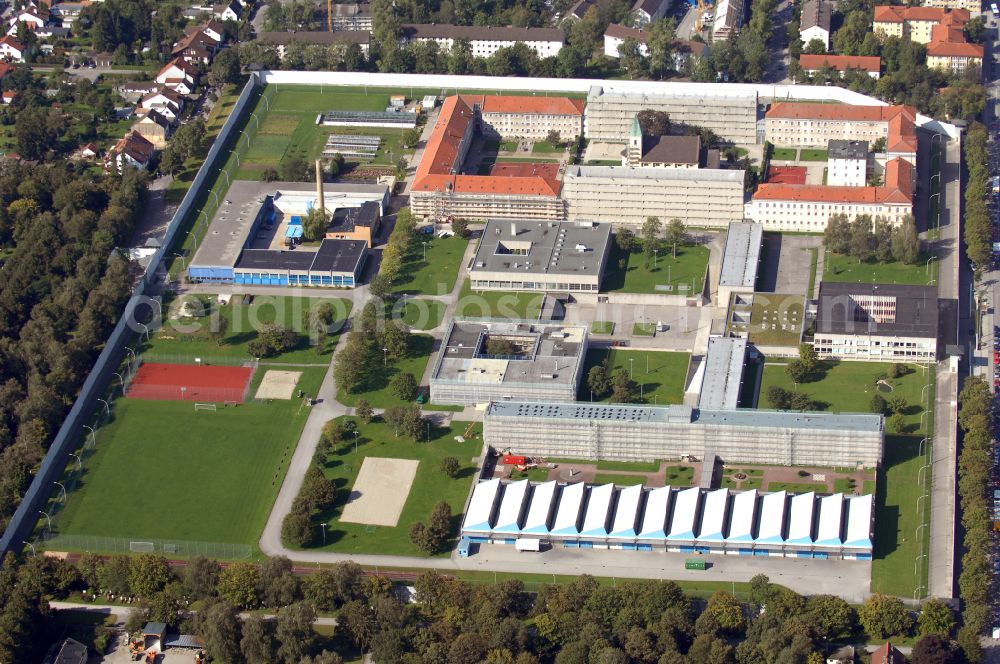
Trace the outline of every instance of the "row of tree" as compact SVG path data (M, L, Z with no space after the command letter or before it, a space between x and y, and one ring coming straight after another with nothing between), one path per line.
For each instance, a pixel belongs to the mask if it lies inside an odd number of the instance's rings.
M963 142L965 150L964 156L967 175L967 180L964 197L963 237L968 258L976 265L978 274L986 266L992 254L993 226L987 199L991 195L988 145L989 135L987 129L979 123L975 123L968 130Z
M990 568L992 519L991 520L992 496L988 495L991 479L993 435L992 426L992 397L989 386L982 378L975 376L966 380L959 398L959 424L962 432L960 453L958 459L958 482L959 512L964 533L964 550L959 577L959 594L963 603L963 626L958 635L958 641L970 662L983 661L979 639L991 622L991 601L996 595Z
M872 262L890 262L895 261L906 264L917 264L920 259L920 242L913 216L908 215L900 225L894 227L889 221L882 217L864 214L856 216L852 222L845 213L831 215L824 233L824 246L833 253L854 257L859 263Z
M336 357L334 372L338 387L350 394L361 392L385 377L388 362L397 362L411 353L409 329L403 321L397 319L387 320L374 300L369 300L355 319L352 329L348 334L345 346Z
M148 554L102 558L87 553L74 565L62 560L38 556L21 563L9 555L0 571L0 660L14 664L40 660L52 632L53 614L46 599L81 592L86 597L135 602L126 629L133 633L147 621L158 621L201 636L209 654L215 661L296 664L337 664L366 651L376 664L448 662L452 664L536 664L541 661L557 664L784 664L821 662L834 643L909 635L915 630L918 637L911 659L915 664L946 664L961 661L950 638L956 622L950 608L934 598L924 603L916 621L900 600L875 593L856 609L838 597L827 595L804 597L758 574L741 600L723 589L696 603L673 581L639 580L603 584L584 574L563 585L544 586L530 594L519 579L478 586L430 570L414 579L412 598L384 576L365 572L356 563L344 562L299 577L286 557L267 558L262 563L238 562L225 566L199 556L174 569L164 558ZM337 613L337 628L332 638L321 637L312 627L318 613ZM240 610L279 610L277 619L267 620L258 612L242 617ZM444 521L446 510L436 508L433 520Z
M6 526L31 478L31 473L44 454L132 292L131 262L115 249L129 240L146 195L144 177L132 171L118 177L93 176L67 162L45 165L6 162L0 169L0 244L6 251L0 288L0 529Z

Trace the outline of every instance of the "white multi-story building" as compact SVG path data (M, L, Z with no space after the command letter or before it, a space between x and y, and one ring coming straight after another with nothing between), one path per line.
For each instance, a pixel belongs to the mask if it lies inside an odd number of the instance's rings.
M681 218L686 224L698 226L727 227L729 223L743 219L744 184L745 172L741 170L650 168L638 168L619 166L568 166L563 183L563 192L568 218L572 220L599 220L625 224L641 225L650 216L657 216L662 219Z
M768 230L803 232L823 232L833 214L845 214L851 218L863 214L884 218L894 225L899 225L913 210L912 166L905 159L895 158L888 162L885 169L885 186L875 187L781 184L761 184L753 195L751 202L746 205L746 217L763 225Z
M497 50L523 43L541 58L558 55L564 43L564 32L559 28L521 28L507 27L461 26L441 24L407 24L402 27L401 43L417 41L435 41L442 51L450 51L456 40L465 40L469 42L473 57L488 58L495 54Z
M876 80L880 78L881 58L877 56L851 56L824 54L820 55L800 54L799 63L804 72L810 75L821 73L824 69L828 68L840 73L841 77L846 72L853 69L863 71Z
M638 27L642 27L651 23L656 20L664 17L672 4L671 0L636 0L632 8L632 15L633 21Z
M907 362L932 362L937 360L938 318L938 303L936 287L929 286L863 283L837 283L825 281L821 284L814 339L814 347L821 358L852 360Z
M718 41L728 39L730 35L738 34L743 23L745 11L745 0L720 0L716 6L712 30L713 41Z
M808 46L813 39L818 39L823 43L825 51L829 50L832 10L831 4L823 0L805 0L802 5L800 23L800 36L803 47Z
M855 141L833 140L829 142L827 166L827 184L833 186L862 187L866 186L867 180L867 163L869 144L864 141Z
M584 100L564 97L548 97L505 95L462 95L463 100L472 105L476 111L483 134L504 138L542 140L553 130L558 131L562 140L576 139L583 132Z

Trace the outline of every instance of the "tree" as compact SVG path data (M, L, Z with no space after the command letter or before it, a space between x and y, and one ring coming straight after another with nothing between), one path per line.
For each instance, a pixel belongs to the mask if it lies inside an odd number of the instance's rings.
M839 597L831 595L817 595L807 598L807 615L808 623L813 629L817 636L823 640L828 641L848 635L853 631L855 621L854 610L846 601Z
M244 622L242 628L242 637L240 641L240 650L247 664L272 664L275 660L275 644L268 622L259 614L251 614Z
M908 215L903 221L892 233L891 241L892 255L895 260L907 264L916 264L920 257L920 242L913 216Z
M893 237L897 232L889 222L882 217L876 217L873 231L875 259L880 262L891 262L893 259Z
M873 241L872 224L872 218L868 215L858 215L851 224L850 229L851 234L850 239L850 256L857 258L860 263L869 261L871 257Z
M666 229L666 239L668 244L672 245L672 255L676 260L676 250L678 244L683 244L686 236L686 229L684 224L679 218L673 218L668 223Z
M17 148L19 153L23 158L31 160L43 160L49 152L57 148L62 121L58 114L53 113L42 107L28 107L20 111L17 115L15 125L15 135L17 139Z
M955 626L955 619L951 609L937 598L930 598L922 604L917 623L918 632L921 636L938 635L944 638L948 638Z
M812 372L817 368L818 362L818 355L813 344L803 343L799 345L799 359L806 368L808 372Z
M768 389L766 394L768 402L773 409L785 410L790 408L790 398L791 394L789 391L777 386L770 386Z
M876 392L871 398L869 406L871 412L878 414L886 414L888 407L886 400L881 395Z
M223 661L239 651L241 626L237 609L229 602L222 600L212 600L209 604L196 613L194 619L196 633L204 640L207 649Z
M314 207L308 211L303 222L303 236L308 241L318 241L323 239L330 224L330 218L323 207Z
M209 335L216 344L221 347L226 344L226 337L229 325L229 319L222 316L212 318L209 328Z
M420 407L414 403L407 406L394 406L389 408L384 411L383 417L387 424L393 427L397 435L401 432L406 436L411 438L415 441L420 439L424 432L425 426L425 422L421 415Z
M890 379L898 379L904 376L908 373L908 367L904 364L899 363L895 363L890 366L888 371L888 375Z
M827 51L826 46L822 39L817 38L813 38L807 44L804 52L808 54L819 55L825 54Z
M286 181L304 182L311 180L311 170L309 164L299 157L290 157L284 161L281 167L281 178Z
M317 634L312 627L316 619L316 612L312 605L307 602L301 601L292 604L283 609L279 614L276 622L275 635L279 645L277 652L278 657L287 664L298 664L302 658L312 650L317 640Z
M486 343L485 349L487 355L500 356L513 356L518 354L518 348L512 340L498 337L488 337Z
M218 51L212 61L211 70L209 77L209 82L214 86L220 87L226 84L238 84L241 78L240 65L240 59L237 49L231 48Z
M635 235L629 228L621 228L615 231L615 240L618 247L622 252L627 254L633 251L636 245Z
M937 633L930 633L923 636L914 644L910 659L913 664L959 664L965 660L956 646Z
M406 130L401 134L400 143L401 147L408 148L415 148L420 140L422 132L420 128L414 127L414 128Z
M269 357L280 354L294 346L298 339L298 335L292 330L273 323L263 326L258 332L258 336L247 344L247 350L252 356L260 358Z
M367 424L373 420L375 413L374 409L367 399L359 399L355 408L355 414L363 420Z
M887 401L889 410L893 413L904 413L908 406L906 399L900 395L891 395Z
M796 384L800 384L804 382L809 378L810 372L805 363L799 359L795 359L786 364L786 372L791 379Z
M862 626L869 635L879 640L896 635L906 635L912 627L912 618L900 599L876 593L869 596L858 610L858 617Z
M411 542L425 553L432 554L443 550L451 533L451 509L447 502L441 501L436 504L432 510L427 523L417 522L411 527L410 536Z
M169 566L165 558L150 554L140 554L131 558L129 562L129 586L133 594L143 598L149 598L161 591L171 579Z
M639 124L641 133L646 136L664 136L670 134L671 124L669 116L666 112L656 110L647 109L639 111L636 115L636 118Z
M848 254L850 250L851 230L850 222L846 214L839 213L830 216L827 226L824 232L824 243L827 249L834 253L844 255Z
M789 402L788 407L792 410L800 410L804 411L811 410L815 410L816 408L809 395L801 392L793 392L789 394Z
M219 578L218 589L219 595L236 606L244 609L255 608L260 602L257 592L260 577L257 566L248 562L238 562L231 565L222 571Z
M188 595L196 599L208 597L215 595L221 567L218 562L202 556L195 556L189 560L183 574L183 586Z
M636 399L637 385L629 376L627 371L623 369L619 369L614 372L611 381L611 401L614 403L633 403Z
M587 380L588 389L600 398L602 398L610 392L612 388L611 379L608 373L608 362L606 357L601 363L594 366L588 371Z
M659 237L662 225L658 217L652 216L648 216L641 229L642 246L645 253L647 262L649 261L654 251L659 245Z
M379 342L389 360L396 361L400 360L408 356L410 351L409 345L410 339L409 329L403 321L399 320L386 321L381 331L379 338Z
M469 222L467 219L459 217L452 220L452 230L457 236L463 239L467 239L470 235L469 226Z
M559 131L556 129L552 129L547 133L545 141L551 145L557 147L561 146L562 140Z
M412 373L405 372L394 375L390 382L390 388L394 396L403 401L412 401L417 397L418 386L417 382Z
M441 461L440 468L442 472L450 478L456 478L461 469L461 466L458 460L452 456L446 456Z
M312 522L308 513L300 510L288 512L282 522L281 534L282 540L290 543L300 548L305 548L313 543L315 534Z
M168 144L163 150L160 155L159 168L160 172L171 175L175 175L184 169L184 157L172 144Z

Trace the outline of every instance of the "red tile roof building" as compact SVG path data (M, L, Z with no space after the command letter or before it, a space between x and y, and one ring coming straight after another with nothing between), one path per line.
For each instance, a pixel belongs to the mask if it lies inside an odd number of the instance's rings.
M871 664L908 664L908 659L890 643L888 642L871 654Z
M970 19L970 12L965 9L947 9L932 7L876 6L874 10L873 31L884 36L894 36L927 45L927 63L930 67L960 72L971 66L982 66L983 49L981 45L969 43L964 36L963 28Z
M411 191L411 210L418 215L437 218L458 217L473 219L506 218L531 219L563 219L564 207L559 197L561 186L557 168L553 169L551 164L520 163L515 167L504 164L489 175L466 175L461 170L478 129L492 130L485 120L490 116L511 117L511 122L544 127L543 134L564 118L575 118L575 122L582 123L583 101L560 98L530 97L450 96L445 100L416 172Z
M917 142L915 124L917 112L914 107L900 105L892 106L856 106L841 104L780 102L771 106L765 115L765 131L767 140L775 146L827 147L829 140L864 140L871 143L884 137L889 157L899 156L916 163Z
M851 69L856 69L866 72L873 78L878 79L880 75L881 58L876 56L851 56L824 54L820 55L808 54L802 54L798 60L803 70L810 74L818 72L827 67L839 72L845 72Z
M852 219L857 215L866 214L887 219L893 225L899 225L906 216L912 214L913 200L913 166L907 160L896 157L886 163L883 187L858 187L798 184L761 184L746 208L746 217L762 224L770 230L823 232L832 214L845 214Z

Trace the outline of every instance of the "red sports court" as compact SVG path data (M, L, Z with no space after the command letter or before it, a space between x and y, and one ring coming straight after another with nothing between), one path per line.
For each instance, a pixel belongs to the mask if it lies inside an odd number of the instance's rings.
M806 177L807 171L806 167L796 166L769 166L767 174L767 182L777 184L789 184L802 185L806 183Z
M246 400L254 368L239 366L193 365L181 364L151 363L143 362L140 366L130 385L127 395L130 398L150 400L184 400L198 402L236 402L241 403Z

